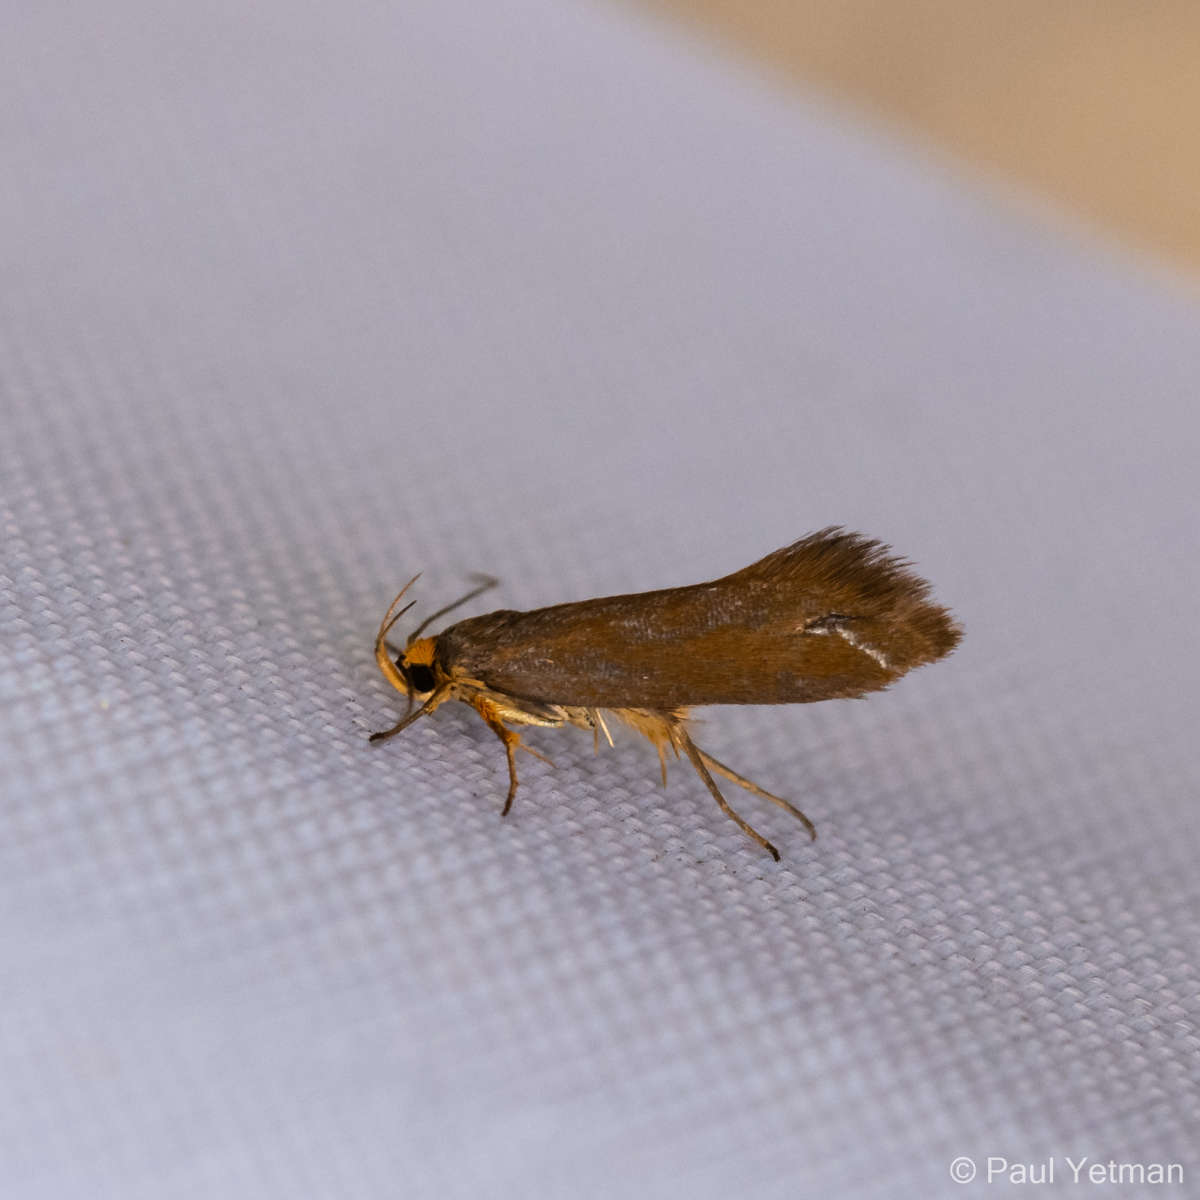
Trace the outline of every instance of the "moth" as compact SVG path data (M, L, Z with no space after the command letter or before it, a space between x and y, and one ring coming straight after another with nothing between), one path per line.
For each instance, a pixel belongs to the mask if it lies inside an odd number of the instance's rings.
M962 631L948 610L930 600L930 586L881 543L835 526L805 537L732 574L708 583L562 604L526 612L502 610L460 621L434 636L420 636L431 623L495 585L491 578L423 621L399 650L387 636L412 603L399 605L418 576L405 585L384 616L375 639L375 658L384 677L409 699L407 713L394 727L370 735L372 743L391 738L453 698L471 705L501 741L507 757L509 787L502 814L509 813L518 785L515 755L519 748L539 756L512 726L578 726L613 744L608 722L615 719L645 736L657 750L665 787L668 752L688 759L721 810L778 862L779 850L731 808L713 778L716 774L787 811L815 838L815 826L802 811L724 765L694 744L687 721L693 707L724 704L791 704L860 696L883 689L910 670L944 657L958 644Z

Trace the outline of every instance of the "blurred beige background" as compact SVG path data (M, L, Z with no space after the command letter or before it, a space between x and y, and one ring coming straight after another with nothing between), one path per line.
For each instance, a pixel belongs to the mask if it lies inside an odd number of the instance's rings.
M1200 5L1191 0L1138 3L1127 0L778 0L643 0L651 9L694 22L776 67L924 136L969 161L994 167L1084 221L1195 275L1200 273Z

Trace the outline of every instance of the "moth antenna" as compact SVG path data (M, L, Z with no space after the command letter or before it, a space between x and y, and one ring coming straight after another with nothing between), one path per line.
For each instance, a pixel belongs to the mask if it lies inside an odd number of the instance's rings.
M406 644L411 645L428 626L434 621L485 592L499 583L498 579L490 576L479 576L480 582L478 586L460 598L438 610L423 620L409 636Z
M387 635L402 615L414 605L414 601L396 611L404 595L420 576L419 572L399 592L388 609L381 623L375 640L374 649L377 664L387 680L399 691L405 691L409 696L411 710L412 694L411 686L388 654Z
M378 648L403 613L407 611L414 605L415 601L411 602L398 612L395 611L397 606L407 592L420 577L421 573L416 573L404 586L394 598L381 622L375 643Z
M386 730L372 733L369 738L370 743L374 743L388 739L398 734L423 716L431 712L439 706L449 693L449 688L445 687L433 693L427 701L415 712L408 714L394 726Z

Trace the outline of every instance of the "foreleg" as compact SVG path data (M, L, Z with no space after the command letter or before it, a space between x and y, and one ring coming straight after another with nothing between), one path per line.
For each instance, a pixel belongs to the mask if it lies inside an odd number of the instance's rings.
M524 744L520 734L503 723L503 719L506 714L504 709L482 696L474 696L467 699L504 745L508 767L510 783L505 803L501 815L506 816L511 809L518 786L518 780L515 763L515 753L518 748L523 749L535 757L553 765L547 757L531 747Z

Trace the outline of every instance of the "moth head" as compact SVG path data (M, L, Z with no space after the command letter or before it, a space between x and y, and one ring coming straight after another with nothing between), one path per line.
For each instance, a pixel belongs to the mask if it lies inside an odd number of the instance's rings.
M425 637L410 641L403 652L396 657L393 664L405 683L403 688L414 701L425 702L434 691L437 683L437 671L434 665L435 638Z
M392 602L379 627L374 646L375 658L384 677L398 690L408 695L410 711L414 701L427 702L442 687L439 695L444 696L449 677L435 664L437 638L419 636L431 623L495 585L496 579L482 575L479 584L464 596L426 617L408 637L403 651L399 652L387 640L387 636L403 614L411 608L415 601L401 607L400 601L419 576L409 581Z

